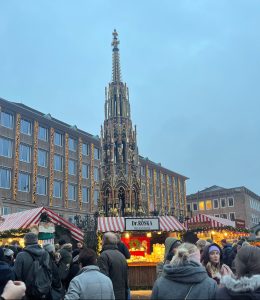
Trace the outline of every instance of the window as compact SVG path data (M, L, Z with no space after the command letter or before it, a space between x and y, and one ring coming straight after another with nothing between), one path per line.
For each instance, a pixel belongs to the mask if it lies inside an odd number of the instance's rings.
M198 211L198 207L197 203L193 203L193 211Z
M68 199L71 200L75 201L76 199L76 186L72 184L69 184L68 187Z
M99 171L98 167L94 167L94 179L97 183L99 180Z
M153 194L153 185L151 183L149 189L150 196L154 195Z
M94 150L94 159L99 160L100 158L100 153L99 149L95 147Z
M31 147L27 145L21 144L20 145L20 161L21 161L25 162L30 163L31 159Z
M1 168L0 169L0 188L9 189L10 189L11 185L11 171L9 169Z
M63 160L62 156L55 154L54 157L54 170L58 171L62 171L63 169Z
M69 215L68 217L68 221L73 224L74 224L74 216L73 215Z
M142 193L145 194L146 192L146 185L144 184L142 184Z
M164 179L166 179L166 175L164 173L162 176L162 183L165 183L166 180Z
M224 214L220 214L221 219L222 218L227 219L227 214L225 212Z
M151 178L153 177L153 170L152 169L148 169L148 173L150 179Z
M94 205L97 205L98 204L99 196L99 192L100 191L96 190L94 192Z
M76 152L77 144L76 140L72 138L69 138L69 150Z
M5 127L9 128L13 128L13 115L9 113L1 111L0 116L0 124Z
M86 156L89 155L89 144L85 143L83 143L82 146L82 154Z
M216 217L220 217L220 215L218 214L213 215Z
M82 178L86 179L89 178L89 165L87 164L82 164Z
M187 211L190 212L191 210L191 204L187 204Z
M199 204L199 209L200 211L204 211L205 209L205 202L204 201L200 201Z
M156 174L157 181L159 182L160 180L160 174L159 170Z
M212 201L210 200L206 200L206 210L211 210L212 208Z
M11 210L10 207L2 207L2 215L6 215L11 214Z
M12 158L12 141L9 139L8 139L1 137L0 140L0 155L5 157Z
M40 195L47 195L47 178L39 176L37 178L37 194Z
M31 129L31 122L27 120L21 119L20 129L21 133L28 135L31 135L32 130Z
M221 198L220 200L221 206L222 208L226 207L226 198Z
M141 166L141 176L145 176L145 166Z
M68 166L68 173L71 175L75 175L76 173L76 161L74 160L69 159Z
M38 139L45 141L49 140L48 139L48 132L47 128L40 126L39 125L38 134Z
M82 202L85 203L89 203L89 188L85 187L82 187Z
M57 146L62 146L63 144L63 139L62 139L63 137L61 133L55 132L54 135L54 144Z
M54 180L53 189L53 197L60 198L62 198L62 182L60 181Z
M235 213L234 212L230 212L229 214L229 218L231 221L235 221Z
M229 207L233 207L234 205L234 198L232 197L228 197L228 205Z
M40 149L38 149L38 165L42 167L47 167L47 151Z
M29 192L30 190L30 177L28 173L19 172L18 185L18 190L24 192Z
M160 187L157 186L156 189L156 196L159 197L160 197Z
M213 207L214 209L218 209L219 207L219 203L218 199L213 199Z

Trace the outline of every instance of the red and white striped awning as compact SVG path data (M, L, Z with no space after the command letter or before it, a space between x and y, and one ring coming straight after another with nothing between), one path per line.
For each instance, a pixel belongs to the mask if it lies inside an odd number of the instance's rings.
M197 215L193 217L185 222L185 227L188 229L192 229L196 228L196 225L198 228L202 227L213 228L217 228L230 226L235 228L235 222L230 220L213 216L209 215L201 214L197 214Z
M110 232L108 231L117 232L124 232L125 230L125 222L124 217L99 217L98 220L98 231L101 232ZM160 230L163 231L180 231L185 230L185 228L175 217L171 216L161 216L159 217L160 225Z
M67 221L63 218L51 210L43 207L39 207L41 208L37 208L20 212L2 216L4 220L0 225L0 232L1 232L13 229L25 229L30 227L33 225L38 225L40 221L41 214L45 212L49 217L52 222L57 225L60 225L66 228L70 231L73 238L80 241L83 240L84 234L79 228Z

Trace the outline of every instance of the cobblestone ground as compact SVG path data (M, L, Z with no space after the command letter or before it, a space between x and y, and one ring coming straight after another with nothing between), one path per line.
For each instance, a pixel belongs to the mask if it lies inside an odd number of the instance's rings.
M131 299L136 300L146 299L150 299L152 291L150 290L139 290L135 291L131 291Z

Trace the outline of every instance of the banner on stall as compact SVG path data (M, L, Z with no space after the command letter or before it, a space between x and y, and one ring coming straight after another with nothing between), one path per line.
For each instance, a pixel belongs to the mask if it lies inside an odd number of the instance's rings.
M125 231L156 231L160 230L159 218L125 218Z

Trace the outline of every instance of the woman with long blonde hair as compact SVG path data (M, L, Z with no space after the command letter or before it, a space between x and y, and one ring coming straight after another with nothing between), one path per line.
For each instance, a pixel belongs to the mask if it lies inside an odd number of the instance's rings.
M170 263L164 266L162 276L158 279L156 281L153 287L152 295L151 299L214 299L216 293L217 285L215 281L209 277L205 269L200 262L200 251L194 244L185 243L180 245Z

